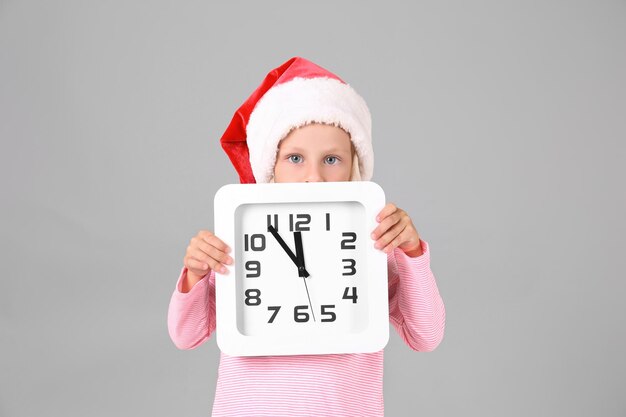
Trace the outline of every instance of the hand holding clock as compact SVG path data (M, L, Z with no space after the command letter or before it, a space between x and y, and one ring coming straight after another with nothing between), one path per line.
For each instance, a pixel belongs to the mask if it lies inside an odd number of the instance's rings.
M423 254L419 235L409 215L403 210L397 207L393 203L389 203L381 210L376 219L380 223L371 234L372 239L376 240L375 247L388 253L398 246L408 256L413 257L417 257Z
M222 273L227 273L227 268L223 265L229 265L233 263L233 259L228 254L231 250L225 243L211 232L206 230L200 230L197 235L192 238L187 248L184 260L184 265L187 269L187 279L182 282L182 292L187 292L199 281L212 270Z

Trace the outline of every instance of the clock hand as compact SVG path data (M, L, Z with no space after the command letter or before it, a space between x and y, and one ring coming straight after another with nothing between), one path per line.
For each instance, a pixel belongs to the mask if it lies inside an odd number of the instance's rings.
M275 238L283 249L291 259L294 263L297 267L298 265L298 260L297 258L290 249L279 234L278 234L276 230L272 225L268 225L268 230Z
M294 236L296 251L296 256L298 264L298 272L300 277L307 277L310 275L307 273L305 274L306 270L305 269L305 263L304 259L302 241L301 232L294 232Z
M268 230L276 239L280 245L294 263L299 269L300 265L297 258L290 249L272 225L268 225ZM303 267L303 273L307 277L309 276L308 272ZM300 270L299 273L300 275Z
M294 236L296 251L296 256L298 263L298 270L299 276L303 278L304 283L307 294L308 299L311 312L314 322L316 321L315 319L314 310L311 301L306 280L309 275L305 268L305 263L304 259L302 242L301 231L296 231L298 232L294 232Z

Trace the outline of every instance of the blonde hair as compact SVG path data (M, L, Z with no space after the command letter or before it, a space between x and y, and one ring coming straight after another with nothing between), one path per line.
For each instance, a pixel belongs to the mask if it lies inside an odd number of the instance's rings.
M360 181L362 180L361 175L358 155L355 148L354 149L354 145L352 145L353 158L352 159L352 171L350 179L350 181Z

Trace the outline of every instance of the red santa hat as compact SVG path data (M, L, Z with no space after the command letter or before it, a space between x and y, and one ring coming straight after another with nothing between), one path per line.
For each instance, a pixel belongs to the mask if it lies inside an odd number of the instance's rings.
M362 180L370 180L373 172L373 152L371 138L371 115L363 98L350 86L334 74L307 60L299 57L294 57L268 73L263 82L237 110L220 141L239 175L241 183L264 183L272 180L279 142L294 129L314 122L337 126L346 131L350 136L358 157L358 173Z

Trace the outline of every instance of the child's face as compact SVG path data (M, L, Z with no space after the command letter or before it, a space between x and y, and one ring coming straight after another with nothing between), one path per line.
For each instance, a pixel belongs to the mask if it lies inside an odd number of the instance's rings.
M342 129L334 126L321 124L310 124L294 130L280 142L274 172L274 182L316 182L349 181L351 177L353 154L353 150L350 136Z

